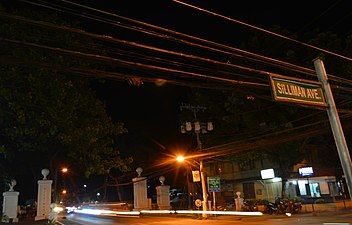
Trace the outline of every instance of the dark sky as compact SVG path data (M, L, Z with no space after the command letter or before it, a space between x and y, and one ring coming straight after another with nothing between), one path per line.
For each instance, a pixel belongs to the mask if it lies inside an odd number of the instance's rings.
M178 141L182 141L182 137L179 133L179 122L177 118L180 103L187 100L186 96L190 89L167 85L162 87L157 87L152 84L146 84L139 87L132 87L125 83L108 81L104 84L99 84L95 86L98 96L106 102L109 113L116 120L125 121L127 128L133 131L141 131L145 132L168 147L174 146ZM252 0L242 1L229 0L225 1L187 1L190 3L251 24L266 28L277 25L296 33L305 32L317 28L323 31L332 31L344 35L350 33L349 25L352 21L352 15L350 11L352 4L349 0L303 1L256 1ZM122 1L103 0L99 1L80 1L92 7L178 31L234 46L238 45L242 41L250 34L250 29L180 5L170 0L164 1L155 0L149 1L128 0ZM89 23L86 28L118 37L123 34L115 33L112 27L97 26Z

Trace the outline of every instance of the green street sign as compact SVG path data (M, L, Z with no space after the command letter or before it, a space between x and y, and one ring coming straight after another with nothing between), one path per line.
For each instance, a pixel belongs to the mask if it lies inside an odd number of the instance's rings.
M276 101L295 103L306 105L321 106L326 106L326 104L322 88L318 82L311 81L305 80L294 79L282 76L272 75L270 78L273 96Z
M221 192L220 179L220 177L207 177L208 191L209 192Z

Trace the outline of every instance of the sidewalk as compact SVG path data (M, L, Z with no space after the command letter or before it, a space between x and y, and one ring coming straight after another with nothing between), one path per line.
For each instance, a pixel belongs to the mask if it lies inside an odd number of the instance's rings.
M31 220L21 220L17 223L14 224L23 225L45 225L47 224L47 220L34 221L33 219ZM59 218L59 222L56 224L61 225L80 225L80 224L72 222L72 221L67 220L63 218ZM7 225L10 223L4 223L0 222L0 225Z
M14 224L25 225L45 225L47 221L45 220L39 221L27 220L24 220L20 221L17 223ZM2 225L6 225L4 224L8 225L10 223L0 223Z

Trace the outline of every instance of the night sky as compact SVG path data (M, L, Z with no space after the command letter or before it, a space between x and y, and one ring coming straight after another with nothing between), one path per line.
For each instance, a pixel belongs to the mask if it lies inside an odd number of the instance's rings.
M145 84L139 87L133 87L121 82L107 81L106 83L93 85L99 97L106 103L108 111L114 120L126 122L127 129L135 131L143 131L149 134L154 138L167 147L172 147L185 136L179 134L179 125L178 116L180 103L186 101L191 88L187 88L169 85L158 87L152 84ZM332 31L342 35L350 34L352 30L348 26L352 21L350 10L352 5L351 1L346 0L338 1L291 1L278 3L278 1L236 1L230 0L218 2L220 1L187 1L190 3L230 17L236 19L265 28L278 25L298 34L309 30L318 28L322 31ZM110 12L188 34L237 47L240 42L250 35L250 29L183 6L171 1L140 1L136 0L120 1L102 0L104 1L80 1L81 3ZM111 28L101 27L89 22L86 27L100 33L119 35Z

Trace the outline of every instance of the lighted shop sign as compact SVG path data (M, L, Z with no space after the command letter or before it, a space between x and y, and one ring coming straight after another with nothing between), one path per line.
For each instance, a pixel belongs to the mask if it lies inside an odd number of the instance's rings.
M301 167L303 168L299 168L299 175L302 176L310 176L314 174L313 169L312 167Z
M275 177L274 170L275 169L264 169L266 170L261 170L261 175L262 179L270 179Z

